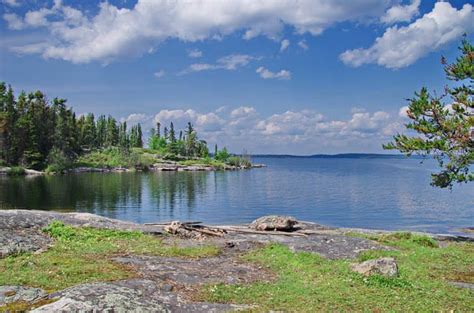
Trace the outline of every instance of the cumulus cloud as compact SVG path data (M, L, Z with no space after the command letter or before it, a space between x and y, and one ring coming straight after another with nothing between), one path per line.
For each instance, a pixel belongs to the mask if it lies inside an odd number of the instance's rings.
M301 39L298 43L298 46L304 50L308 50L309 48L309 47L304 39L302 41Z
M155 126L158 121L164 127L173 122L176 130L184 129L189 121L193 124L201 137L211 145L216 143L220 146L227 145L231 151L239 152L245 149L255 153L311 153L351 151L381 151L381 144L390 140L393 135L402 131L404 119L395 113L392 115L385 111L369 112L362 109L352 113L349 118L338 120L328 118L319 112L312 110L291 110L264 116L252 106L242 106L235 108L220 108L216 110L207 112L200 112L193 109L163 109L153 115L137 114L132 114L121 120L131 124L142 123L144 133L148 135L148 129Z
M165 76L166 72L164 70L160 70L156 72L155 71L154 76L157 78L161 78Z
M188 52L188 56L192 58L197 58L202 57L203 54L202 51L201 51L197 49L193 49Z
M14 7L20 6L21 5L19 0L2 0L1 2L6 5Z
M26 13L20 20L31 27L44 27L49 31L49 35L43 41L48 44L39 51L31 52L40 54L46 58L56 58L78 63L85 63L98 60L106 63L125 55L140 55L152 50L161 42L169 38L174 38L187 42L224 37L238 31L243 31L246 39L261 35L277 40L285 26L289 26L298 34L308 33L317 36L329 27L340 22L378 19L397 0L356 0L352 1L304 0L295 2L294 0L264 1L245 0L223 1L206 0L198 1L160 1L139 0L132 8L120 8L106 1L100 3L96 15L86 13L57 1L52 7ZM17 20L9 16L5 17L11 28L19 25Z
M422 0L413 0L410 4L406 5L401 5L399 4L394 6L387 10L387 12L381 17L380 21L386 24L391 24L399 22L407 22L411 21L413 17L417 16L419 13L419 7Z
M142 113L133 113L126 117L119 120L122 122L127 122L127 124L132 125L134 125L140 123L142 124L147 122L151 118L147 115Z
M290 41L287 39L285 39L281 41L280 48L280 52L282 52L286 50L289 46L290 45Z
M356 67L360 66L364 64L373 63L390 68L395 69L405 67L412 64L420 58L437 49L459 38L465 33L470 33L474 31L474 14L472 5L466 4L459 10L453 7L447 2L436 2L432 11L423 16L407 26L403 27L394 26L387 29L382 37L377 38L372 46L366 49L361 48L353 50L346 51L340 55L340 59L346 64Z
M266 79L274 79L287 80L291 79L291 72L283 69L277 72L273 72L263 67L259 67L256 71L260 76L261 78Z
M11 13L7 13L3 15L4 20L6 21L9 29L14 30L20 30L26 27L26 26L21 17L20 18L17 14Z
M216 70L220 69L225 70L235 70L240 67L247 65L251 61L258 58L248 55L242 54L233 54L231 55L225 56L218 59L215 64L199 63L191 64L188 69L184 70L179 74L185 74L193 72L197 72L211 70Z

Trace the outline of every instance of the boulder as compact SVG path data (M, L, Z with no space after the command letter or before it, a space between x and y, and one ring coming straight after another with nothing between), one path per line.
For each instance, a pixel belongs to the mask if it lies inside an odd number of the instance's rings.
M381 275L388 277L394 277L398 275L398 267L396 262L394 258L390 257L383 257L383 258L368 260L361 263L351 265L352 270L365 276L368 276L376 274Z
M0 306L2 306L14 302L22 301L29 302L33 302L45 297L48 295L44 290L37 288L18 286L0 286Z
M296 219L290 216L278 216L267 216L261 217L253 221L249 226L249 227L259 231L270 231L274 230L279 231L290 231L294 230L294 225L298 223Z

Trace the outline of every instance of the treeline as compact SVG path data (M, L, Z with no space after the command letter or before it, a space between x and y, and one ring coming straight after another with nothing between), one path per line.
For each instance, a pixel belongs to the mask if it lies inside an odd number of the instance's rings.
M61 169L72 163L81 155L92 151L103 150L109 148L118 148L124 153L128 153L131 148L143 148L143 137L141 125L137 124L128 129L126 122L120 122L111 116L102 115L97 118L91 113L77 117L73 110L66 105L66 99L55 98L51 101L40 91L29 93L21 92L16 99L11 87L2 82L0 86L0 163L10 166L21 166L41 170L52 164L60 164ZM171 156L196 157L207 157L209 154L206 142L198 139L196 132L190 122L184 134L181 130L177 136L172 122L169 128L165 127L162 136L159 122L157 128L153 129L148 143L149 148Z
M148 148L155 150L159 150L168 154L170 159L171 158L182 156L193 158L193 157L204 158L209 157L209 152L206 140L199 140L196 132L191 123L189 122L184 132L180 131L178 136L175 131L173 122L170 123L169 128L165 126L161 134L161 123L157 122L156 128L152 128L148 142Z

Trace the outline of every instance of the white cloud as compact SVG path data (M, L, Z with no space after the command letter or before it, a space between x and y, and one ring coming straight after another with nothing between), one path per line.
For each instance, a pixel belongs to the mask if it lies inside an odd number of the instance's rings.
M308 50L309 48L309 47L306 42L306 40L302 39L304 40L300 40L298 43L298 46L302 48L304 50Z
M26 26L21 17L13 13L7 13L3 15L4 20L7 22L8 26L9 29L14 30L20 30L24 28Z
M217 143L221 148L225 144L231 151L238 152L247 149L254 153L307 153L364 152L382 151L381 144L389 141L394 134L404 131L403 118L396 114L392 115L385 111L369 112L361 109L351 114L349 118L341 120L330 119L318 112L311 110L289 111L263 116L253 106L243 106L232 109L219 109L208 112L201 112L191 109L165 109L158 112L154 115L132 114L121 120L133 124L141 122L145 133L159 121L163 128L173 122L176 130L184 129L189 121L194 125L200 137L207 140L210 145Z
M202 51L201 51L197 49L193 49L188 52L188 56L192 58L197 58L202 57L203 54Z
M179 74L186 74L192 72L198 72L202 71L223 69L224 70L235 70L240 67L247 65L250 61L258 59L252 56L241 54L234 54L225 56L218 59L215 64L199 63L191 64L188 69L184 70Z
M151 118L147 115L142 113L132 113L134 114L130 114L128 117L119 119L122 122L127 122L127 124L132 125L134 125L140 123L142 124L147 122Z
M282 52L286 50L289 46L290 45L290 41L287 39L285 39L281 41L280 50L280 52Z
M409 107L408 106L404 106L400 108L399 113L399 117L403 118L407 118L408 116L407 112L408 112Z
M20 5L20 0L2 0L2 3L9 6L16 7L20 6L21 4Z
M419 13L419 7L422 0L412 0L411 4L406 5L402 5L398 4L388 9L386 13L381 17L380 21L386 24L391 24L399 22L407 22L411 21L413 17L417 16Z
M287 80L291 79L291 72L283 69L277 72L273 72L263 67L259 67L256 71L260 76L261 78L266 79L274 79Z
M243 31L247 39L262 35L277 40L285 26L292 27L297 34L308 33L315 36L336 23L350 21L354 22L378 19L397 0L356 0L352 1L304 0L298 1L290 0L268 1L243 0L223 1L208 0L194 1L160 1L138 0L132 9L120 8L108 2L101 2L96 14L92 15L62 4L59 0L50 8L43 8L38 11L26 13L22 20L30 27L45 27L50 33L43 39L47 45L38 53L47 58L56 58L78 63L85 63L93 61L109 62L121 56L140 55L151 51L167 38L175 38L187 42L193 42L208 39L222 38L238 31ZM13 24L19 26L16 20Z
M375 63L379 65L394 69L405 67L412 64L420 58L430 53L459 38L465 33L470 33L474 31L474 19L473 6L469 4L465 4L459 11L447 2L437 2L431 12L426 14L407 26L401 27L394 26L387 29L382 37L377 38L372 46L367 49L358 49L346 51L340 55L341 60L346 64L356 67L370 63Z
M164 70L160 70L156 72L155 71L154 76L157 78L161 78L165 76L166 72Z

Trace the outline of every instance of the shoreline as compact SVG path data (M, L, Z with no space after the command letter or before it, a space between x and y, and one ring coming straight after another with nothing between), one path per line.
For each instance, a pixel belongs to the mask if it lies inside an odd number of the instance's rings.
M138 223L130 221L107 217L93 213L81 212L66 212L49 210L9 209L0 209L0 227L2 223L1 219L15 216L19 217L28 218L33 217L44 224L47 221L58 220L78 226L104 227L113 229L132 230L142 231L146 233L164 233L164 225L174 222L172 221L159 221L155 223ZM353 232L378 235L401 233L401 232L427 236L437 240L442 240L465 241L474 242L474 238L473 227L468 226L464 228L457 229L465 235L418 231L402 230L393 230L351 227L340 227L325 225L309 221L298 221L297 224L304 229L310 229L321 234L334 234L343 235ZM200 221L199 223L207 226L218 228L237 228L248 227L250 223L232 224L209 224Z
M265 294L282 292L281 297L288 295L293 298L302 296L300 286L320 291L304 295L305 299L317 307L321 305L341 309L338 296L351 297L351 303L343 308L359 311L367 309L365 290L377 298L376 307L382 305L385 310L418 311L426 306L412 300L411 285L422 288L424 295L436 302L429 302L429 308L458 308L461 312L468 307L467 301L474 286L468 276L459 276L457 271L470 270L462 263L451 265L443 263L445 253L455 253L454 260L470 258L474 239L428 234L403 233L379 230L329 227L315 223L299 221L283 216L265 216L247 225L205 226L198 222L139 224L86 213L65 213L29 210L0 210L0 310L42 312L65 311L142 311L193 312L268 311L282 308L278 298L268 298ZM447 266L443 273L435 275L438 293L432 294L433 271L424 271L428 267L438 268L442 265ZM234 301L248 288L265 288L263 297L251 292L245 301ZM367 270L369 264L389 276L381 278ZM388 296L396 292L396 298L408 300L384 305ZM298 302L288 304L285 311L299 306L298 311L309 309ZM462 298L445 307L454 294L462 294Z
M10 174L10 170L15 167L0 167L0 177L3 176L13 177L18 176L29 176L52 175L61 175L87 173L112 173L135 172L191 172L208 171L206 172L215 171L228 171L247 170L257 168L263 168L267 166L264 164L253 164L250 166L242 166L224 165L221 167L214 166L206 164L201 164L197 163L192 165L185 165L172 161L167 161L154 164L151 166L144 168L109 167L97 167L79 166L60 172L51 172L32 170L34 169L21 168L21 173Z

